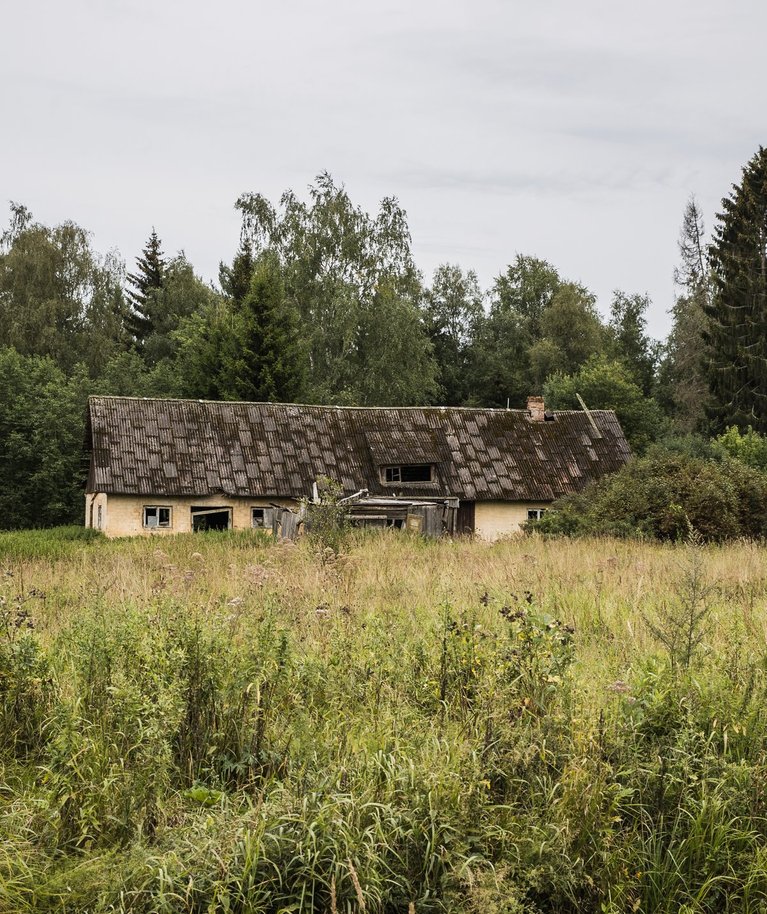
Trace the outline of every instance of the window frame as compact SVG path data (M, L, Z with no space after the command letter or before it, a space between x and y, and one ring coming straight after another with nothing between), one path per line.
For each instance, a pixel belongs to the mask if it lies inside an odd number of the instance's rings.
M381 467L381 481L383 485L427 485L432 484L435 480L435 468L434 464L428 463L420 463L416 464L398 464L386 465ZM429 474L428 479L409 479L403 478L408 474L402 471L417 469L428 468Z
M251 529L271 531L273 527L274 509L268 506L262 506L256 505L251 507ZM262 512L262 523L257 526L254 522L256 512Z
M172 507L168 505L142 505L142 524L143 528L152 530L157 529L171 529L173 525ZM156 512L157 523L147 523L149 510ZM161 511L168 511L168 516L167 523L161 523Z
M528 522L535 520L541 520L542 516L547 512L548 508L527 508L527 518Z

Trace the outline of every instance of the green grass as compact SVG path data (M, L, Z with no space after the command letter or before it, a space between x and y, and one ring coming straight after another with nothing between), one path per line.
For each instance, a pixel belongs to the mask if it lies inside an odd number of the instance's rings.
M106 542L102 534L96 530L75 525L54 528L17 531L0 531L0 560L39 558L60 558L80 549L85 544L93 545Z
M389 534L356 537L342 555L329 554L310 541L283 546L255 537L211 534L108 542L55 531L6 535L0 565L0 912L408 912L761 912L767 907L767 550L751 544L698 549L609 541L432 542ZM683 626L689 616L700 628L677 654L678 637L659 639L666 625ZM705 613L679 614L699 591L709 600Z

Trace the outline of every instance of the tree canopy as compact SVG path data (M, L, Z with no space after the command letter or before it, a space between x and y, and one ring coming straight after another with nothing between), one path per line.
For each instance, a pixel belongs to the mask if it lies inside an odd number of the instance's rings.
M243 193L235 203L241 238L220 264L216 285L201 278L183 251L166 253L154 228L129 274L117 252L97 253L89 231L68 220L52 227L37 221L23 204L11 203L9 222L0 235L0 398L5 404L6 524L30 523L28 479L38 480L50 504L39 518L76 520L81 512L63 478L79 465L85 391L132 396L289 400L346 405L455 405L522 408L529 395L544 393L548 408L580 409L579 395L589 407L615 409L634 450L641 454L659 439L669 451L706 458L761 454L761 435L767 428L767 152L760 147L723 203L709 245L698 203L691 197L682 216L671 331L663 346L648 334L649 299L642 291L616 290L610 302L598 302L590 291L544 258L515 252L485 288L469 265L441 263L428 281L416 267L407 215L396 197L386 196L370 211L353 200L345 186L323 171L302 194L288 188L276 202L257 192ZM27 411L30 424L25 433L18 410ZM699 436L714 432L720 438L710 443ZM40 439L46 421L52 441Z

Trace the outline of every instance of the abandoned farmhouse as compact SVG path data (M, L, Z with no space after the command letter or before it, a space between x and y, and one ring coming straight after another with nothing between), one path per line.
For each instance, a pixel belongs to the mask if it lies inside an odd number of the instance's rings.
M276 520L312 494L316 480L326 477L336 481L350 501L350 512L362 523L407 527L411 516L430 516L431 533L472 533L489 540L518 531L529 518L538 516L554 500L622 467L631 453L613 411L545 411L542 398L530 398L527 410L430 407L395 408L341 407L289 404L94 397L89 400L86 438L89 463L85 502L85 526L100 528L108 537L181 533L204 529L264 528L280 533ZM435 516L442 529L433 530Z

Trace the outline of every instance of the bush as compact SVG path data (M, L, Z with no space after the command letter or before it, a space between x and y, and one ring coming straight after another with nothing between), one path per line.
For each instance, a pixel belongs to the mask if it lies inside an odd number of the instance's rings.
M761 470L767 470L767 438L757 432L749 425L747 432L741 433L738 428L733 426L713 441L712 446L714 453L721 456L729 456L751 467Z
M740 537L761 538L767 533L767 475L731 458L713 461L676 454L655 452L630 462L619 472L588 487L584 492L561 499L540 521L529 524L530 528L546 534L575 536L584 535L635 536L666 540L686 538L692 528L706 541L721 541Z

